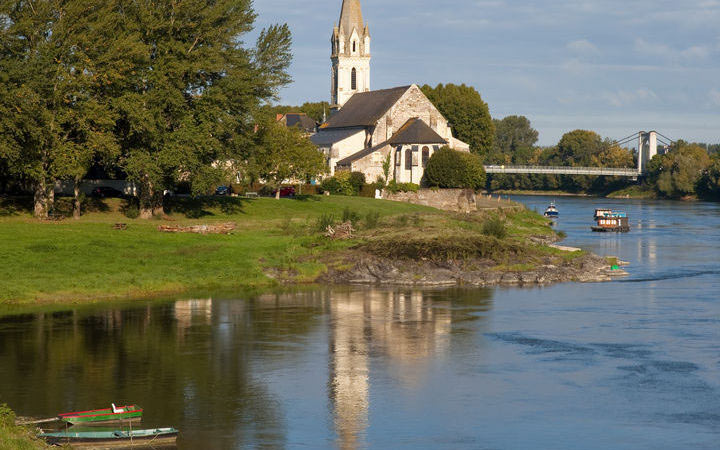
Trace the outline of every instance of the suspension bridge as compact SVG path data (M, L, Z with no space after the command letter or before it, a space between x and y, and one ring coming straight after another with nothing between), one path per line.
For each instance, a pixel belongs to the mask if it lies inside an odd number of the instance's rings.
M658 152L658 144L662 144L662 153L675 142L657 131L640 131L627 137L613 142L613 144L623 147L636 142L637 146L638 163L637 168L615 168L593 167L547 166L505 165L485 165L486 172L492 174L540 174L573 175L608 176L627 177L635 179L647 173L647 164Z

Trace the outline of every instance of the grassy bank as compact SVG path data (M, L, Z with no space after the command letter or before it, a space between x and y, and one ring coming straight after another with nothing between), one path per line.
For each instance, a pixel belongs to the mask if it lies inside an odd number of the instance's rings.
M5 201L0 224L0 257L5 263L0 266L0 303L17 303L103 300L166 294L191 289L218 289L236 287L268 287L278 283L267 275L275 268L294 273L295 281L302 282L314 279L324 268L311 260L299 263L300 258L347 245L347 242L332 242L315 232L321 215L331 215L339 221L347 208L362 219L372 212L379 214L379 220L398 215L436 213L434 209L414 205L347 197L312 197L302 200L271 200L212 199L203 202L183 201L173 204L165 220L130 220L121 213L122 202L108 199L78 220L67 219L59 222L43 222L32 219L21 203ZM234 221L239 229L232 235L167 234L158 232L157 227L162 224L180 225L209 224ZM119 221L128 225L125 231L114 230L113 225Z
M92 205L92 210L79 220L67 219L57 222L42 222L34 219L21 207L11 208L6 200L0 223L0 257L7 263L0 266L0 303L6 306L58 302L86 302L166 295L180 292L218 290L238 288L269 288L279 284L313 282L328 269L328 255L363 250L382 256L402 258L453 259L478 255L505 267L527 266L546 256L557 258L552 249L527 241L528 236L550 237L555 234L543 218L529 211L501 212L488 211L473 215L453 214L422 206L362 198L332 196L288 200L219 198L200 201L179 200L169 205L165 218L148 221L127 219L122 213L122 201L110 200ZM236 222L237 230L231 235L172 234L158 232L158 225L191 225ZM330 240L320 231L329 224L351 219L357 231L351 240ZM116 223L128 224L125 230L113 229Z
M15 413L5 405L0 404L0 449L7 450L26 450L48 448L43 442L36 439L33 432L27 428L21 427L15 425Z

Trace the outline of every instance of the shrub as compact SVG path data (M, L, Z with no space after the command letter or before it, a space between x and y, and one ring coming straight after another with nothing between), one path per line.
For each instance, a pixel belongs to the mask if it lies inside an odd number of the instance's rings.
M407 192L419 192L420 186L416 184L412 183L398 183L393 179L386 188L390 193Z
M477 190L483 188L486 182L486 174L480 158L476 155L469 153L456 151L447 147L443 147L432 155L427 164L425 171L425 177L429 185L444 188L467 188Z
M335 218L333 214L327 213L322 215L317 219L316 226L317 230L322 232L326 231L329 226L333 226L335 223Z
M324 180L321 185L322 191L335 195L342 195L349 196L358 195L359 187L357 191L351 180L352 174L346 171L337 172L335 176Z
M380 217L380 213L377 211L371 211L366 214L365 219L365 228L368 229L373 229L377 227L379 222Z
M350 222L354 225L356 225L360 220L360 216L357 212L350 209L350 207L345 207L343 211L342 220L343 223Z
M366 183L366 178L363 172L351 172L349 178L349 182L353 189L356 195L358 194Z
M484 222L482 229L482 233L487 236L491 236L500 239L504 239L507 235L507 228L505 223L506 222L499 218L492 218Z
M361 189L359 193L360 197L372 198L376 197L375 196L375 192L378 187L374 184L365 184ZM378 188L381 189L383 188Z

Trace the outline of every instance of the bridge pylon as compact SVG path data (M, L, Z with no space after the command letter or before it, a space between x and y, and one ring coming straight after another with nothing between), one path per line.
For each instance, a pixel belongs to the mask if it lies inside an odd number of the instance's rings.
M654 156L658 154L657 148L658 146L658 133L655 131L646 132L642 131L638 133L639 138L638 143L638 174L647 174L647 166L649 162Z

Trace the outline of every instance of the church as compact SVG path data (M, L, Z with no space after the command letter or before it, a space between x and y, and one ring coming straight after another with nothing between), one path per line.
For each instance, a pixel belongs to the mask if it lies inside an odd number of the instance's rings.
M339 23L334 27L331 38L331 116L311 139L326 155L331 176L338 170L347 170L365 173L367 182L373 182L383 175L383 164L389 156L391 161L390 179L400 183L421 183L427 162L434 152L445 145L460 151L469 151L469 145L455 138L447 121L416 84L374 91L370 90L371 74L371 40L369 26L363 20L360 0L343 0Z

